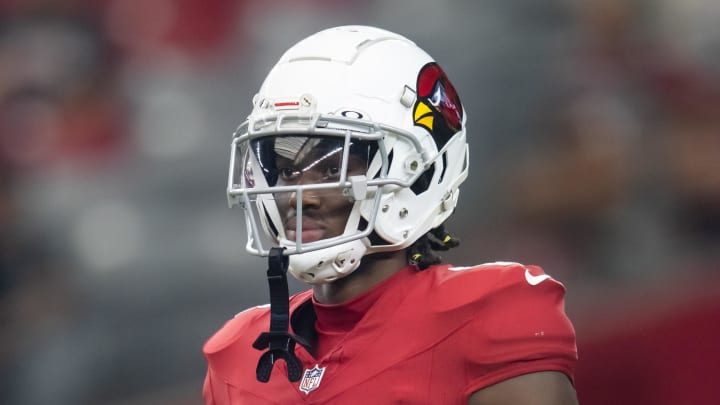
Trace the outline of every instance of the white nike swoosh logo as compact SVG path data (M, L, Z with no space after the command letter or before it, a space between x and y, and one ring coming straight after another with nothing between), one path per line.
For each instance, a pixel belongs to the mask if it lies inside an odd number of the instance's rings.
M549 275L545 274L540 275L536 276L532 275L526 268L525 273L525 278L528 283L529 284L533 286L540 284L542 282L547 279L551 278Z

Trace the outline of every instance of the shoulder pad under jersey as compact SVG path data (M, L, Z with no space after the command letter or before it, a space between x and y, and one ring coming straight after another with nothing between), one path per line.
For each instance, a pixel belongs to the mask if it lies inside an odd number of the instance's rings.
M565 290L563 285L544 272L540 267L512 262L493 262L474 266L438 266L434 271L434 276L430 306L434 312L442 312L451 311L463 308L470 309L491 303L494 297L498 295L505 295L515 291L520 294L534 295L538 294L557 293L564 295Z

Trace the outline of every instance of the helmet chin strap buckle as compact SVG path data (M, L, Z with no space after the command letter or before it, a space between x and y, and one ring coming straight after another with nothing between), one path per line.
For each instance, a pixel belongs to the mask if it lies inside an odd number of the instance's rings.
M284 360L287 366L288 376L289 381L294 382L300 379L302 371L302 364L295 354L295 346L298 342L308 350L310 346L304 339L289 332L289 291L287 281L288 257L283 255L284 248L272 248L268 260L269 266L267 273L270 292L270 331L261 333L252 345L257 350L268 349L259 359L256 370L257 381L268 382L275 363L278 359Z

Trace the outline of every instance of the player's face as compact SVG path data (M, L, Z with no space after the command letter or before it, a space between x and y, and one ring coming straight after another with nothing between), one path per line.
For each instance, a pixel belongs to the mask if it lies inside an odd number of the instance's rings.
M297 237L298 198L302 209L302 227L301 242L306 243L342 235L353 206L351 200L338 189L325 189L321 190L305 190L300 194L295 192L275 193L277 205L284 222L286 237L293 242ZM275 150L275 164L277 172L277 186L304 185L338 182L340 180L343 152L343 138L288 138L284 141L276 139ZM348 167L347 176L364 175L367 170L367 147L361 152L352 148L348 158Z

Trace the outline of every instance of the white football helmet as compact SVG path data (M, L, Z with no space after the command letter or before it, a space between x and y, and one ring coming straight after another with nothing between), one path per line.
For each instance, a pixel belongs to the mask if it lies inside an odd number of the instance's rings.
M434 59L405 37L382 29L364 26L345 26L325 30L310 36L289 49L271 70L253 101L253 110L233 136L227 194L230 205L244 208L248 232L247 251L266 257L272 247L284 247L289 259L289 270L298 279L311 283L331 282L356 270L365 254L406 248L430 230L442 224L453 211L458 201L459 186L467 176L468 164L464 110L455 89ZM310 195L321 196L333 193L345 199L347 218L343 233L331 234L318 229L304 200Z

